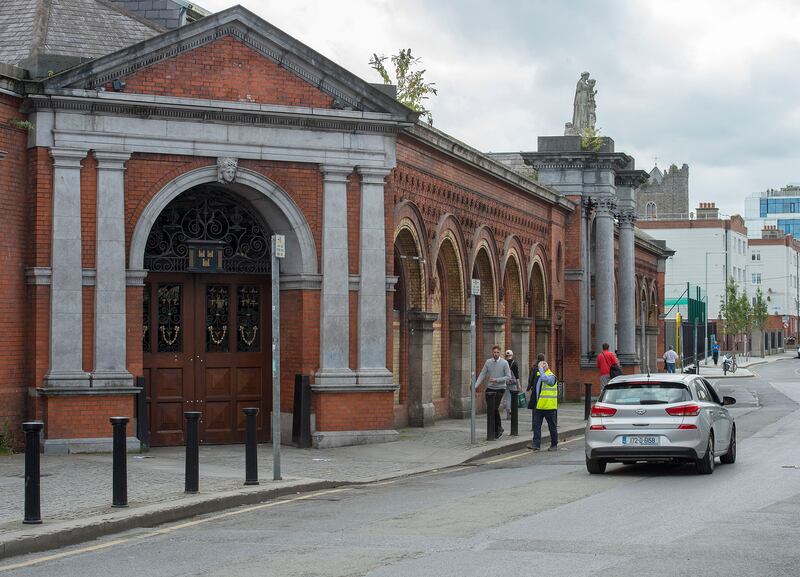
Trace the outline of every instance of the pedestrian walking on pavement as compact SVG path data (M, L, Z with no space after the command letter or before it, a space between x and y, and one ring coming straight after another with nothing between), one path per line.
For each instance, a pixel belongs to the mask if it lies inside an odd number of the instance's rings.
M538 376L534 384L531 400L535 400L533 416L533 439L528 448L534 451L541 450L541 429L543 421L547 421L551 444L548 450L553 451L557 450L558 437L557 428L558 389L556 376L550 370L547 362L543 360L537 364Z
M717 366L719 358L720 348L719 343L715 341L712 345L712 355L713 361L715 366Z
M504 359L500 358L501 350L500 346L496 345L492 349L492 357L487 359L481 372L477 378L474 386L476 391L482 383L487 380L485 392L486 408L487 412L493 411L495 420L495 439L499 439L502 435L504 431L501 425L501 421L499 413L499 407L504 393L510 380L513 378L511 372L508 362Z
M513 351L509 349L505 351L505 358L509 365L513 378L513 382L509 382L507 386L507 390L503 398L503 403L507 414L507 418L511 420L511 404L512 392L519 392L519 367L517 362L513 357Z
M676 373L676 363L678 359L677 353L673 350L673 346L669 344L668 349L664 354L663 358L665 362L666 370L667 373Z
M601 392L604 390L610 379L622 374L618 359L614 352L610 351L608 343L602 343L602 351L597 357L596 363L600 373Z

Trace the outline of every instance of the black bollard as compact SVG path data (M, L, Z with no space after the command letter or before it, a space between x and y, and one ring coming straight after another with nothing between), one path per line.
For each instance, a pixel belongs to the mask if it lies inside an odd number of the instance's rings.
M491 440L495 440L496 436L495 435L496 425L495 416L496 400L495 398L496 394L492 389L487 389L485 394L486 404L487 428L486 437L487 441Z
M22 426L25 434L25 487L24 524L41 524L40 489L40 434L43 428L43 422L39 421L24 422Z
M591 397L592 383L584 383L585 391L584 421L589 419L591 408Z
M511 409L511 429L510 436L518 436L518 399L519 391L511 391L510 395Z
M185 493L195 493L199 491L199 436L198 431L201 412L195 411L183 412L186 420L186 447L185 470Z
M257 453L257 428L256 417L259 411L259 408L244 408L243 411L246 416L246 437L245 456L246 458L245 485L259 485L258 476Z
M128 507L127 490L127 465L126 442L126 428L129 421L129 417L111 417L110 421L112 425L113 435L113 477L112 506L119 508Z

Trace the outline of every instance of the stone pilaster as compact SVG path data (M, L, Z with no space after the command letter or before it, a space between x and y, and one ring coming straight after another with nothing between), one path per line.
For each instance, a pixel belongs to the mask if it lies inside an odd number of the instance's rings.
M130 155L126 153L95 151L95 156L98 162L97 173L97 189L96 264L94 330L94 370L92 374L93 386L132 386L134 377L127 371L126 350L126 269L125 246L124 183L125 163Z
M409 340L408 361L408 381L409 425L420 427L429 426L434 423L435 415L435 410L432 399L433 323L438 319L438 314L416 311L408 313Z
M591 226L595 204L588 198L582 200L581 221L581 253L582 257L581 282L581 302L579 307L581 336L581 361L591 359L590 351L594 349L591 340L591 328L592 324L591 313L592 302L591 287L591 261L592 257L591 244Z
M492 356L492 347L496 345L500 346L503 351L507 348L504 344L504 330L506 319L505 317L485 316L481 319L482 326L483 346L483 357L478 359L478 371L483 365L484 361Z
M619 339L618 349L620 362L624 364L634 364L638 362L636 351L635 309L636 305L635 290L635 258L634 233L635 211L631 209L625 209L618 212L619 231L618 310L619 317L618 321Z
M615 342L614 304L615 300L614 279L615 264L614 259L614 219L613 212L616 206L615 198L610 195L596 196L595 237L595 307L595 351L602 351L602 343L608 343L613 351L615 347Z
M323 219L322 242L322 281L320 335L320 369L316 376L316 386L351 386L355 384L356 378L355 374L349 367L349 282L347 216L347 180L352 171L350 167L334 166L323 166Z
M470 414L470 401L471 397L470 386L472 379L472 360L473 354L472 350L470 316L451 312L448 317L449 335L450 371L448 393L448 410L450 418L468 418Z
M53 184L53 197L50 314L50 350L49 369L44 379L45 387L72 387L89 385L89 375L82 369L82 273L80 176L81 162L88 151L55 147L51 152L54 167Z
M525 317L513 317L511 321L511 336L512 342L510 347L514 352L514 357L518 363L520 375L520 382L522 387L526 386L529 369L531 363L529 357L530 331L532 319Z
M392 384L392 374L386 367L386 249L384 197L384 180L389 170L360 168L361 181L360 246L360 279L359 294L358 339L359 355L358 384Z

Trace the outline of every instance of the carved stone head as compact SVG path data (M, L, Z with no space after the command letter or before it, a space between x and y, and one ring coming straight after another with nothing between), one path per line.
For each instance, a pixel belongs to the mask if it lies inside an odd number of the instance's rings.
M238 168L238 158L222 157L217 159L218 175L218 182L231 183L235 180Z

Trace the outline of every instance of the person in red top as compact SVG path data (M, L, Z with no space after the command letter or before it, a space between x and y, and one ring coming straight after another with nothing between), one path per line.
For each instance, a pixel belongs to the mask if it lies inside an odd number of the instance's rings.
M614 352L609 350L609 343L603 343L602 347L602 351L597 357L597 366L600 372L601 392L607 385L611 377L611 367L616 364L619 368L619 362Z

